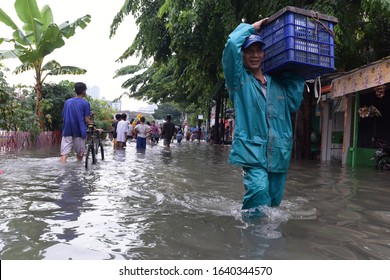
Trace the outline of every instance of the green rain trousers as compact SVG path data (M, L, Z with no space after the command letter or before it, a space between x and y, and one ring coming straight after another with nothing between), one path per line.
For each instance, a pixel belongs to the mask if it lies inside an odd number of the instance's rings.
M293 73L284 73L277 75L266 75L267 83L265 92L250 70L244 66L243 61L241 47L248 36L256 32L251 25L242 23L230 34L224 50L222 60L226 86L229 92L229 96L234 103L235 113L235 119L234 134L228 162L243 167L244 173L243 182L246 191L243 202L243 209L250 209L265 205L270 206L278 206L281 202L292 150L292 130L291 113L296 111L301 104L304 85L304 80Z
M282 200L286 178L287 173L280 173L268 172L264 169L260 168L253 168L243 167L244 173L243 179L244 185L246 192L244 196L242 209L250 209L255 208L262 205L273 206L279 206Z

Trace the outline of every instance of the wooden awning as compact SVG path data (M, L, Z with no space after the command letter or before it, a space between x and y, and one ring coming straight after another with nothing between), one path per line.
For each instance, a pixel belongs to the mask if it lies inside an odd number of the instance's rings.
M372 88L383 85L390 82L390 57L387 57L379 61L373 63L367 66L354 70L347 74L333 80L331 84L331 88L330 93L331 98L335 98L343 96L348 94L353 93Z

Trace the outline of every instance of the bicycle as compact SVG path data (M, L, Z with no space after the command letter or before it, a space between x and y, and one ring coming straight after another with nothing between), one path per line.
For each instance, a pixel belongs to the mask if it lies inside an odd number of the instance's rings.
M104 151L103 144L101 141L101 133L103 133L106 131L103 131L95 129L94 125L88 125L87 138L87 149L85 161L85 168L88 169L90 154L92 158L92 164L96 164L97 162L97 155L100 148L101 158L103 161L104 159Z

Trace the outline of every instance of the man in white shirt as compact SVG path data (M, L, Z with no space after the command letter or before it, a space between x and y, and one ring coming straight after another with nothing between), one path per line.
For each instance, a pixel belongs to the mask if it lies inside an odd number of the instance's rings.
M145 150L146 148L146 142L147 132L148 134L151 130L150 126L146 125L145 122L145 117L141 117L140 120L141 123L135 126L134 130L137 132L136 148L138 149Z
M126 120L127 118L127 116L124 112L121 116L121 120L118 122L117 127L117 148L122 148L126 146L126 142L128 130L128 124Z

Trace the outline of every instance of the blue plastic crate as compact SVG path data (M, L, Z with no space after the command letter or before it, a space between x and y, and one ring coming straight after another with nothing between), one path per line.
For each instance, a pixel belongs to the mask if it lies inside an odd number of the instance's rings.
M337 22L337 18L289 6L285 8L269 18L269 23L260 29L259 33L262 37L265 43L264 51L265 53L263 67L265 73L270 74L287 71L295 72L305 79L309 79L331 72L335 71L334 58L334 45L333 30L334 26Z

